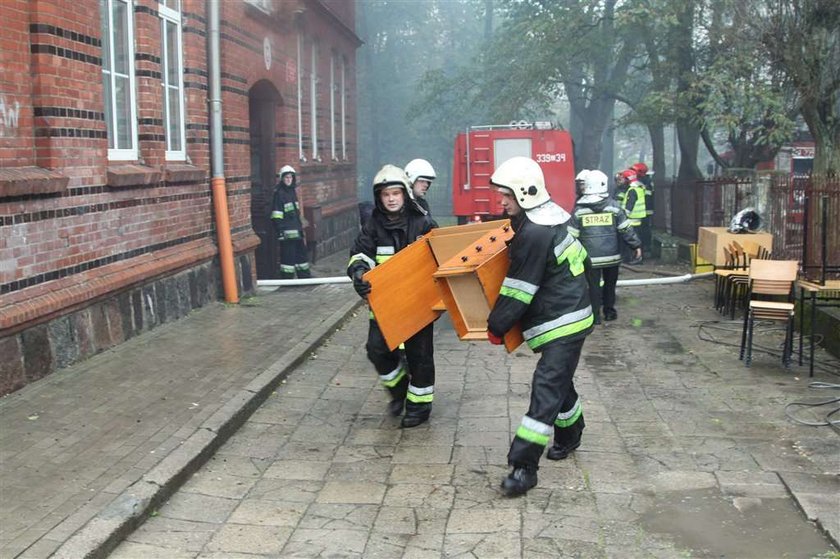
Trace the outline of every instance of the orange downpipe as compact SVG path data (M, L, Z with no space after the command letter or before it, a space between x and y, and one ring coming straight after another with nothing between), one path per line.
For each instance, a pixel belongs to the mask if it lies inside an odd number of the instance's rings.
M225 301L229 303L239 303L235 272L229 217L226 195L225 177L211 178L211 189L213 201L219 251L221 274Z

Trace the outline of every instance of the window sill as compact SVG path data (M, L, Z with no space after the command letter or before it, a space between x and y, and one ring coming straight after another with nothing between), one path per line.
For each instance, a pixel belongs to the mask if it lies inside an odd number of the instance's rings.
M166 183L192 183L205 181L207 177L207 173L205 169L193 166L185 163L167 162L164 169L166 175L164 175Z
M162 172L147 166L136 164L120 164L116 165L109 165L107 169L107 186L115 188L133 186L147 186L159 184L162 179Z
M0 169L0 198L24 195L30 195L58 193L65 192L69 181L68 177L57 171L32 166L30 167L16 167Z

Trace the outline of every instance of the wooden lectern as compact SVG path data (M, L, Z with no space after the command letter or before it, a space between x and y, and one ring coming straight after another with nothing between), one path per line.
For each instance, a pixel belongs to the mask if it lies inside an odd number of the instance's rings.
M452 308L441 303L442 295L434 276L440 264L446 262L481 238L483 234L509 225L509 221L496 221L434 229L386 261L366 273L363 278L371 283L372 288L368 301L388 346L392 350L439 317L444 309L454 312ZM496 295L501 285L501 278L495 288ZM486 333L486 313L483 329Z
M488 232L442 264L434 275L438 282L442 297L460 339L465 340L487 340L487 319L499 295L500 288L508 270L509 262L507 243L513 238L513 231L508 221L504 221L495 229ZM504 335L504 344L508 352L513 352L524 340L519 326Z

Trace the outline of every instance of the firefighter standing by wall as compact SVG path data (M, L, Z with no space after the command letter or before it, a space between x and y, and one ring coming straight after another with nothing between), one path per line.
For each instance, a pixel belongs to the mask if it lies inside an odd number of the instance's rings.
M414 201L418 205L431 217L430 207L428 202L425 197L432 183L436 178L436 174L433 167L427 160L421 159L414 159L405 166L405 171L410 183ZM433 220L434 226L437 227L437 223Z
M271 219L277 239L280 243L280 256L281 278L286 279L294 278L296 273L299 278L311 278L311 271L303 235L303 222L296 192L296 173L294 168L289 165L284 165L278 173L279 181L275 188L272 205Z
M616 284L622 259L619 238L633 251L636 258L641 258L641 243L624 211L619 207L618 202L608 196L608 177L600 170L583 170L576 179L579 197L576 203L568 228L569 232L580 240L592 261L592 272L590 276L590 295L596 324L600 322L600 310L603 305L604 320L609 321L615 320L618 316L615 307Z
M371 284L363 279L364 273L386 260L431 230L433 226L431 218L412 202L410 187L405 171L393 165L384 165L376 175L373 182L375 207L351 248L347 271L358 294L366 300L371 290ZM371 316L366 350L368 358L375 367L381 383L390 392L391 400L387 410L394 416L401 415L405 404L405 414L401 422L403 428L414 427L428 421L431 412L434 393L435 369L433 351L434 322L404 342L408 371L401 361L399 350L390 351L373 315Z
M638 162L629 167L637 173L637 180L644 185L646 218L642 222L641 228L638 233L642 243L642 247L645 253L649 254L651 249L652 233L652 222L654 210L654 187L651 173L647 165L643 162Z
M626 190L626 192L623 203L623 208L632 225L635 229L639 230L643 227L647 217L645 188L643 184L637 180L637 175L635 171L630 169L621 172L622 182ZM628 262L631 264L640 264L644 261L641 256L635 256Z
M535 161L526 157L513 157L502 164L492 175L491 182L502 196L502 205L511 219L515 234L509 246L510 264L496 303L488 318L488 337L492 344L501 344L505 333L519 323L528 346L541 355L533 377L529 410L520 423L508 454L508 461L513 470L501 483L502 492L509 496L521 495L536 485L539 460L553 433L554 443L547 456L553 460L563 459L579 446L584 423L581 405L573 380L585 337L592 331L593 317L586 274L590 265L586 250L566 229L569 214L552 201L546 189L542 171Z

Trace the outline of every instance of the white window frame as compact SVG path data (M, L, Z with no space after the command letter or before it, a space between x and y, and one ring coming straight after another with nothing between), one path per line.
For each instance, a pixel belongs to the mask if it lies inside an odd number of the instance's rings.
M346 76L346 58L342 56L341 61L341 94L340 98L341 110L341 138L342 158L343 162L347 160L346 139L346 84L345 80Z
M304 41L303 36L300 32L297 38L297 119L298 137L299 159L301 162L305 162L306 158L303 145L303 83L303 74L301 65L303 53Z
M160 2L158 9L161 19L161 83L163 92L164 128L166 148L165 157L166 161L183 161L187 160L186 145L185 120L186 120L185 109L183 78L183 54L182 31L182 20L179 1L175 0L178 9L170 8ZM174 24L177 36L176 41L178 50L177 61L178 67L177 71L178 83L174 85L168 83L169 74L168 61L168 43L166 35L167 22ZM171 150L170 122L169 101L172 94L178 95L178 100L180 119L179 133L181 150Z
M311 115L311 132L312 148L311 152L313 160L319 160L318 143L317 118L317 86L318 82L317 73L317 68L318 46L314 40L311 45L310 91Z
M331 146L331 158L333 161L337 160L336 133L335 118L336 120L336 90L335 69L336 55L334 51L332 51L330 59L330 124Z
M114 82L115 75L123 79L128 78L129 88L129 112L130 140L131 146L127 148L108 148L108 159L116 161L138 160L137 108L136 99L136 85L134 65L135 52L134 45L134 19L133 0L103 0L108 14L100 14L108 18L107 25L109 53L103 53L102 73L111 76L111 86L110 91L105 91L103 83L103 94L110 96L111 104L111 122L106 122L106 126L109 142L113 136L114 146L118 145L117 125L118 121L116 97L116 88ZM128 75L116 74L114 66L115 53L114 48L114 25L113 16L115 2L124 4L128 14L126 34L127 38ZM105 56L110 62L110 70L105 69Z

